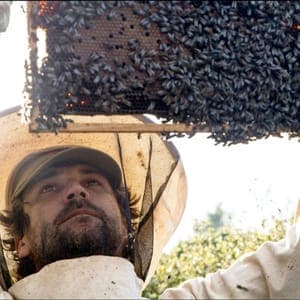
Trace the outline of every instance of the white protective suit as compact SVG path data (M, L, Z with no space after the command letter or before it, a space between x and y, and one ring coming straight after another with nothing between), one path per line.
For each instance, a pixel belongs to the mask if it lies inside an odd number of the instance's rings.
M283 240L276 242L266 242L255 252L245 255L238 260L227 270L221 270L204 278L197 278L186 281L177 288L168 289L161 295L160 299L291 299L300 298L300 245L299 240L300 222L290 228ZM95 256L58 261L46 266L37 273L20 280L11 287L8 292L2 292L0 298L7 299L105 299L140 299L143 283L136 275L132 264L128 261L117 257Z

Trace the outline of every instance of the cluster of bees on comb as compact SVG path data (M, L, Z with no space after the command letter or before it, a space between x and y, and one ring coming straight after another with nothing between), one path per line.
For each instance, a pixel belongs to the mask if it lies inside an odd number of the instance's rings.
M218 143L228 144L243 143L273 135L280 136L284 131L294 138L300 135L300 69L300 1L37 1L30 9L31 40L37 40L36 31L39 27L46 32L46 54L40 68L36 66L38 47L31 47L31 55L26 65L27 79L25 90L28 95L28 107L38 106L40 114L37 120L41 127L57 130L66 124L65 116L71 113L88 114L153 114L164 122L182 123L193 126L194 132L175 136L193 135L199 128L208 127L211 137Z

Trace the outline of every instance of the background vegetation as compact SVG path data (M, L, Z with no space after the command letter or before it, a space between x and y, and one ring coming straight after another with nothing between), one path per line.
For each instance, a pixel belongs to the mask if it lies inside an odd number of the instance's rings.
M199 276L203 277L207 274L228 267L243 254L247 252L256 250L263 242L270 240L279 240L284 236L286 229L286 225L291 222L284 220L275 220L274 225L263 232L247 231L231 226L228 216L219 205L213 213L209 213L206 220L202 221L196 221L194 225L194 235L188 240L182 241L169 252L162 255L157 271L144 291L143 296L152 299L157 299L160 294L167 288L176 286L188 279Z

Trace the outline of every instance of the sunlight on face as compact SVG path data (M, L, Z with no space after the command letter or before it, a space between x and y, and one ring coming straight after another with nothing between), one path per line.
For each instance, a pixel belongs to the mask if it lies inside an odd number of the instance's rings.
M123 257L127 241L127 227L125 218L121 213L116 197L107 179L94 168L83 164L73 164L75 165L47 169L47 171L27 188L23 196L24 208L30 219L30 225L22 239L27 246L26 251L20 253L31 254L38 269L56 260L97 254Z

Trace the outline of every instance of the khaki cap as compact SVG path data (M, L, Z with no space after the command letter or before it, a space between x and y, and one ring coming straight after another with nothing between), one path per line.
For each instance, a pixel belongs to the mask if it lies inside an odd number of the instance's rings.
M6 206L10 208L11 201L19 196L33 179L40 175L45 169L49 168L52 164L68 161L75 161L81 163L85 163L94 167L100 171L109 181L113 188L118 188L121 184L121 171L117 163L108 155L100 151L86 147L70 146L59 146L57 147L51 147L34 152L30 154L18 164L11 174L7 183L6 202Z

